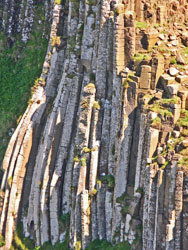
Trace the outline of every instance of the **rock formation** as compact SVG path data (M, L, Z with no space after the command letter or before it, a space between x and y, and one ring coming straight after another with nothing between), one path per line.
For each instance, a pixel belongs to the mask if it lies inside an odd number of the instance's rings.
M51 245L68 240L69 249L85 249L92 241L105 239L115 245L123 241L128 249L159 250L188 250L188 170L188 49L188 6L187 1L163 0L63 0L40 0L45 9L46 20L52 19L48 49L40 78L36 81L31 101L9 143L2 165L4 173L1 183L0 210L0 232L6 243L1 249L10 249L18 223L22 223L24 236L34 239L36 247L50 241ZM24 1L5 0L0 2L1 10L1 28L14 43L14 34L20 33L23 42L27 43L31 33L34 16L35 1L30 0Z

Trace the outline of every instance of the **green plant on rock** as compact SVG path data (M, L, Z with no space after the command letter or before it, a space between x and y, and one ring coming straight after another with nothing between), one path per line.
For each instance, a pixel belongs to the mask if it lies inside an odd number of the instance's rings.
M62 4L62 0L54 0L54 5L59 4L59 5Z
M6 243L4 238L3 235L0 234L0 247L4 246Z
M85 88L91 88L95 89L95 84L94 83L90 83L86 85Z
M96 195L98 191L96 190L98 189L93 189L89 194L90 197L92 197Z
M91 149L87 147L86 146L83 150L84 153L90 153L91 151Z
M132 58L132 60L139 62L144 61L142 60L147 60L147 61L151 59L151 57L150 56L146 54L140 53L137 52Z
M165 109L162 105L161 106L159 102L155 102L151 107L151 111L155 112L159 114L163 117L166 117L164 116L169 117L173 117L173 115L171 111L169 111L166 107Z
M73 160L73 161L78 163L79 161L79 160L78 156L75 156Z
M84 168L86 166L87 160L84 156L82 159L81 157L81 164Z
M62 232L66 231L68 228L69 227L70 215L69 213L65 213L67 214L60 215L59 220L59 225Z
M74 250L80 250L81 248L81 241L77 241L75 245L75 246Z
M11 175L8 179L8 184L10 188L11 188L13 180L13 177Z
M103 184L107 184L107 185L109 189L113 189L115 185L115 181L114 176L110 175L104 175L106 176L102 176L100 179Z
M93 108L96 109L100 110L101 106L100 108L100 105L98 101L95 101L93 105Z
M170 64L177 64L177 62L176 58L172 58L170 62Z
M149 28L148 27L148 23L146 22L141 22L137 21L136 24L136 28L143 29Z
M157 117L152 120L151 125L151 126L155 128L160 129L161 125L161 121L160 117L157 116Z
M116 4L115 7L115 12L117 15L122 14L125 12L124 5L122 4Z
M162 104L172 104L170 103L175 104L180 104L180 98L177 96L174 97L169 99L164 99L166 98L161 99L160 102Z
M177 123L183 127L188 128L188 111L186 110L182 110L180 116L180 117Z

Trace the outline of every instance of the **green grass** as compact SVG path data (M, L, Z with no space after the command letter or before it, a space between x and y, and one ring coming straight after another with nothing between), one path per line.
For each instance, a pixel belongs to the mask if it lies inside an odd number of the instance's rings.
M143 60L149 60L152 58L150 56L142 53L137 53L132 57L132 61L133 60L140 62Z
M155 112L159 114L164 117L165 116L169 117L173 117L172 111L171 113L167 108L162 107L159 102L156 102L152 105L151 110L151 111Z
M85 249L88 250L130 250L131 248L131 246L127 243L129 242L123 242L113 246L107 241L105 240L101 240L97 239L95 240L89 244L89 246Z
M169 99L165 99L165 98L160 100L160 103L163 104L172 104L170 103L175 104L180 104L180 98L178 96L174 96L176 97Z
M181 113L180 117L177 123L186 128L188 128L188 111L186 110L182 110Z
M148 27L148 23L144 22L138 22L137 20L136 24L136 28L142 29L146 29Z
M10 249L11 250L66 250L70 249L68 247L67 241L66 241L62 243L57 243L53 246L48 242L46 242L43 246L35 247L34 241L29 238L24 237L23 232L23 227L21 222L18 226L16 231L15 234L13 243Z
M41 72L43 62L45 57L48 42L45 38L41 38L42 34L40 33L35 33L26 45L18 41L12 49L6 49L0 53L0 119L0 164L4 154L8 143L10 139L9 132L11 128L16 128L17 124L17 120L21 114L23 114L27 106L27 103L31 94L30 90L35 81L35 79L39 77ZM19 54L20 58L16 59Z

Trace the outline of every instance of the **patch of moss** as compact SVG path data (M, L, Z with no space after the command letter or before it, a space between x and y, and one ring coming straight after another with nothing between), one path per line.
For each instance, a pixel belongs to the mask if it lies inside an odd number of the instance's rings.
M54 5L59 4L59 5L62 4L62 0L55 0L54 3Z
M146 22L141 22L137 21L136 24L136 28L143 29L149 28L148 27L148 23Z
M82 159L81 157L81 164L84 168L86 166L87 160L84 156Z
M95 101L93 105L93 108L96 109L100 110L101 106L100 108L100 105L98 101Z
M90 153L91 151L91 149L87 147L86 146L83 150L84 153Z
M75 156L73 160L73 161L78 163L79 161L79 160L78 156Z

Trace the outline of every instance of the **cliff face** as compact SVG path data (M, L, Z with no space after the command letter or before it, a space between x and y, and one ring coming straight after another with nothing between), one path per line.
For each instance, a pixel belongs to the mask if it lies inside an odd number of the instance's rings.
M40 1L45 8L46 20L52 19L49 44L41 76L35 83L31 101L11 139L4 158L2 166L4 173L1 185L0 214L0 233L5 239L6 245L1 249L10 249L15 231L19 223L23 224L24 236L34 240L37 247L49 241L52 245L68 239L69 248L84 249L95 239L105 239L114 244L122 242L127 249L159 250L188 249L188 215L187 211L188 193L187 151L188 143L188 118L187 84L188 80L187 51L188 31L187 27L188 15L186 1L133 1L90 0L50 1ZM22 41L26 43L30 36L34 15L35 1L1 1L2 28L14 43L14 34L20 33ZM25 18L21 15L25 10Z

